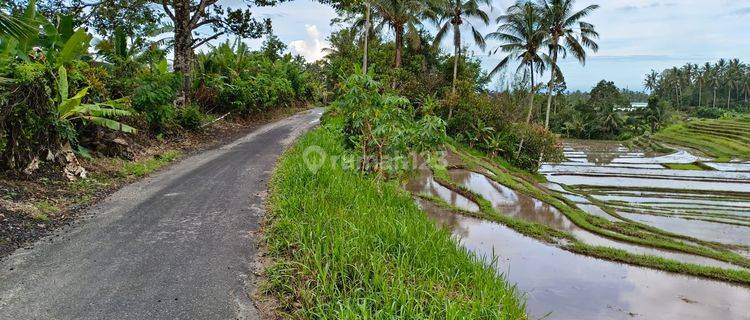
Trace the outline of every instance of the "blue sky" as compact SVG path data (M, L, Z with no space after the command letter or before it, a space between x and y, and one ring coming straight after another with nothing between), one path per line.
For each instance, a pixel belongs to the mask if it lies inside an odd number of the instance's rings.
M643 76L652 69L659 70L676 65L714 61L720 58L737 58L750 63L750 1L705 0L577 0L576 7L582 8L590 4L599 4L601 8L585 20L594 24L601 36L599 40L600 50L590 55L585 67L570 58L561 63L570 90L588 90L601 79L613 80L618 86L642 91ZM300 54L311 60L319 59L323 56L321 50L327 46L326 38L338 26L331 26L330 21L336 14L330 7L308 0L296 0L273 7L251 8L256 16L272 18L275 34L288 45L293 53ZM488 56L475 47L470 47L481 60L484 67L489 70L502 56ZM494 0L491 14L493 18L501 14L514 1L506 0ZM224 0L225 5L234 5L242 2L239 0ZM250 45L257 47L262 40L247 40ZM493 30L492 26L479 28L486 32ZM449 48L447 41L443 47Z

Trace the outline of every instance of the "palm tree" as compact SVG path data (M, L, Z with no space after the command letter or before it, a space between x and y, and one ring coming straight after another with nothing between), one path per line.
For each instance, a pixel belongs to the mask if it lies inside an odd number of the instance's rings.
M18 40L25 39L37 32L29 19L35 15L36 7L36 1L31 0L28 4L23 16L22 18L15 17L5 12L0 11L0 38L10 38Z
M404 44L404 35L408 36L413 40L418 40L418 32L417 28L421 23L421 17L425 16L427 11L426 2L418 0L374 0L371 4L375 16L381 20L380 24L375 28L380 31L385 23L394 31L396 51L395 54L395 68L400 68L402 61L402 56Z
M441 17L436 22L439 28L439 30L435 37L434 44L436 47L442 41L452 28L453 34L454 56L452 91L455 94L456 88L458 66L458 62L461 50L461 26L465 23L470 27L474 41L481 49L485 49L485 42L483 37L479 32L467 19L476 18L486 25L489 24L489 17L487 13L480 8L480 4L490 5L490 0L444 0L439 2L434 11L438 13Z
M507 9L507 13L497 18L496 22L501 24L496 31L488 34L485 38L498 40L504 43L494 50L493 54L501 51L508 54L489 72L491 77L507 66L511 60L516 60L520 63L517 72L527 66L530 77L529 107L525 123L530 123L532 114L535 89L534 74L543 72L546 63L550 58L539 49L548 44L546 34L543 29L539 7L532 2L519 2ZM519 153L523 146L523 137L519 144Z
M365 24L364 26L365 30L364 35L363 54L363 58L362 67L363 75L367 75L368 59L369 32L371 27L371 9L370 2L366 0L365 4L366 8L365 19Z
M646 75L646 79L644 81L644 87L649 90L653 93L657 88L660 80L660 76L659 73L652 69L650 73Z
M588 48L595 52L598 51L598 45L593 39L598 38L598 34L595 30L592 24L580 20L587 16L599 7L598 5L590 5L579 11L574 11L575 0L540 0L539 5L542 16L542 22L549 38L549 50L551 58L551 69L550 81L548 84L547 102L545 122L545 128L549 128L549 123L550 111L552 100L552 88L556 75L555 73L560 71L557 67L557 61L559 54L564 59L569 51L581 64L585 64L586 58L586 53L585 48Z
M703 85L706 80L707 76L710 72L711 71L711 67L710 63L706 62L702 68L698 68L697 71L698 73L696 77L696 82L698 82L699 89L698 102L698 106L701 107L702 105L702 91Z
M714 84L713 108L716 104L716 92L721 82L723 82L724 77L726 73L726 69L727 63L725 59L721 59L716 63L715 67L713 80Z
M728 96L727 97L727 104L726 106L729 110L731 100L732 88L739 84L739 74L741 73L742 65L739 60L740 59L734 59L730 60L727 67L727 71L725 76L726 78Z

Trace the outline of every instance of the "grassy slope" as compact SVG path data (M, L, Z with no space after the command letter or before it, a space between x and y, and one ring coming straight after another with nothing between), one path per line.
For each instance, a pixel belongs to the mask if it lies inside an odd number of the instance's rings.
M315 174L306 169L303 159L304 149L315 144L331 155L343 154L339 138L324 129L318 129L302 137L300 142L283 156L271 184L271 213L265 230L270 254L278 262L268 270L266 291L280 298L281 307L293 317L335 319L370 318L424 318L447 319L495 318L514 319L525 318L524 304L512 287L496 275L495 271L462 249L452 240L447 230L437 228L418 208L411 197L394 183L383 183L327 164Z
M745 118L738 118L730 120L725 119L709 120L705 119L697 120L693 120L668 127L652 136L653 139L662 142L697 149L710 156L722 159L730 159L735 158L750 159L750 125Z

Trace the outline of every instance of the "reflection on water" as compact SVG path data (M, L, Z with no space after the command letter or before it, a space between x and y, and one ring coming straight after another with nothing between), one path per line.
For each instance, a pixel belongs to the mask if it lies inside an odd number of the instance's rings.
M658 156L629 151L618 142L570 140L564 143L564 152L569 161L559 164L544 164L541 170L552 184L568 185L582 191L593 191L598 199L607 201L622 214L630 218L665 230L706 240L750 245L750 227L735 226L730 223L745 223L750 215L750 164L737 162L724 164L712 162L705 158L697 157L684 150L679 150L671 154ZM690 163L699 161L717 170L671 170L660 166L665 163ZM592 154L595 159L604 158L607 152L612 159L604 162L587 160ZM686 215L696 218L716 220L720 222L709 222L698 220L688 220ZM582 205L581 208L592 214L597 214L596 209Z
M683 262L700 264L732 269L742 268L728 263L704 257L636 245L613 240L597 235L577 226L555 207L529 196L509 188L492 180L481 174L467 170L457 169L449 171L452 180L478 194L490 202L499 213L528 221L546 225L555 229L568 232L584 243L621 249L633 253L654 255L672 259Z
M420 175L412 179L406 184L405 189L416 194L425 194L442 199L452 205L458 208L471 212L478 212L479 208L477 204L463 196L443 186L433 179L432 176L424 171L422 171Z
M739 286L616 263L574 254L521 235L502 225L487 221L453 214L428 202L422 202L423 209L437 222L450 228L464 247L482 257L489 259L493 254L498 257L497 270L527 295L530 318L539 318L551 312L550 319L748 319L748 303L750 299L750 289Z
M484 175L466 170L456 169L458 170L450 170L450 175L453 181L480 195L491 203L496 210L502 214L547 225L562 230L570 231L577 228L567 217L554 207L539 200L517 192L488 178Z
M646 214L637 214L620 212L621 216L640 222L671 232L682 234L701 239L707 239L723 243L734 244L750 244L750 227L697 220L692 220Z

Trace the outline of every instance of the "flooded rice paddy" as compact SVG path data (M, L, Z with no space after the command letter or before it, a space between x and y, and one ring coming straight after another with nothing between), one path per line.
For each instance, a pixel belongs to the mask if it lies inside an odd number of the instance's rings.
M742 162L717 163L708 158L696 156L685 150L679 150L666 156L632 151L616 142L596 141L567 141L563 147L567 161L557 164L545 164L540 170L551 183L566 186L565 190L579 196L588 195L615 210L618 215L668 231L693 237L703 240L735 245L750 245L750 163ZM668 169L669 164L695 164L706 170L680 170ZM583 203L578 199L570 198L571 200L588 206L586 211L597 211L588 203ZM635 163L642 167L632 167Z
M448 227L464 247L490 263L496 258L493 267L526 295L530 318L561 319L750 319L750 287L667 272L580 255L523 235L500 223L461 215L423 199L420 204L430 217L440 225ZM571 141L565 144L566 161L558 164L545 164L540 171L548 178L547 188L564 196L585 212L612 221L631 220L677 234L730 245L742 256L750 256L750 164L741 162L719 163L681 151L666 155L632 151L616 143ZM646 254L694 264L731 269L744 269L729 263L700 256L627 243L601 236L579 227L555 207L503 185L482 173L453 168L448 172L452 181L487 200L498 213L551 227L571 234L583 243L620 249L635 254ZM435 181L428 170L421 169L419 177L410 181L406 186L410 191L440 198L452 205L467 211L477 212L481 209L476 203ZM688 164L699 163L704 170L668 170L669 164Z
M578 255L522 235L501 224L459 215L428 202L422 202L422 206L432 219L449 228L459 238L463 246L489 262L496 256L495 268L510 282L516 284L519 291L525 294L528 312L532 320L547 316L546 319L747 319L750 299L750 290L744 287L731 284L675 274Z

